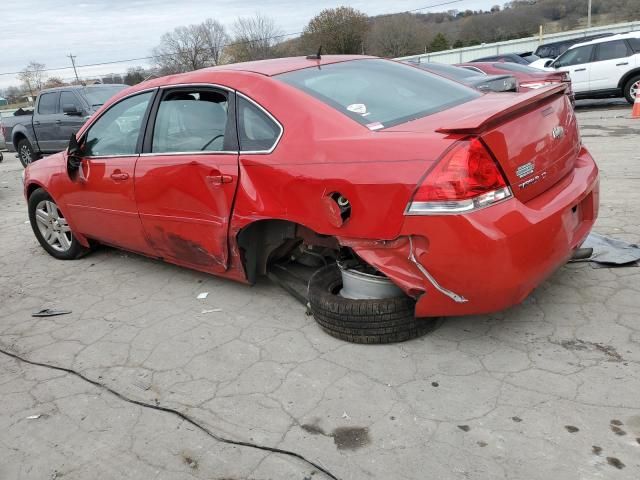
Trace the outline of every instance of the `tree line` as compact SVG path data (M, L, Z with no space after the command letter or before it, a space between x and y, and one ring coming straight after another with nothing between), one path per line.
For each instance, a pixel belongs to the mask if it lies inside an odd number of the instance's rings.
M259 14L250 17L240 18L228 27L211 17L198 24L177 27L161 36L159 44L151 51L151 68L135 67L129 69L126 74L107 75L97 79L103 83L123 83L134 85L150 77L184 72L222 64L315 53L321 45L326 54L367 54L385 57L394 57L438 51L535 35L542 24L548 33L586 26L586 0L513 0L501 6L497 4L488 10L453 10L435 13L403 13L371 17L351 7L340 7L323 10L309 21L300 35L286 34L273 18ZM592 0L593 24L607 24L640 19L638 0ZM10 101L23 95L35 95L40 89L66 84L58 77L45 78L45 65L31 61L18 77L22 85L6 88L4 94Z

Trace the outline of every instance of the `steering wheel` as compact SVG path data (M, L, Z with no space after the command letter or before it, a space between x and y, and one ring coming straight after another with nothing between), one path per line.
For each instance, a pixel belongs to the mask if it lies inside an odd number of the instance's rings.
M224 136L224 134L219 134L221 135L217 135L214 137L204 145L201 149L201 151L205 150L206 148L216 140L219 138L223 138Z

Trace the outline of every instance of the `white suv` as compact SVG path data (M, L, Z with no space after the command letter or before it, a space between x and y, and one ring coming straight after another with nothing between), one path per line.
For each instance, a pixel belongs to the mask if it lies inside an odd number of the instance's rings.
M551 62L546 70L558 70L570 72L575 99L613 97L625 97L629 103L633 103L640 89L640 31L611 36L573 45L567 51Z

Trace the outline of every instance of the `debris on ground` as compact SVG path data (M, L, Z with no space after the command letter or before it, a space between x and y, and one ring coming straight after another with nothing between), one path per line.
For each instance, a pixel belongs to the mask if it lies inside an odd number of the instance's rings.
M220 308L215 308L213 309L205 309L201 311L201 314L205 314L218 312L222 312L222 309Z
M39 311L32 313L32 317L49 317L53 316L64 315L72 313L72 311L68 310L43 309Z
M209 292L203 292L197 295L197 299L206 299L208 296Z
M580 251L588 253L591 249L590 255L581 255L577 258L572 258L570 262L593 262L595 268L607 268L629 266L639 266L640 256L640 247L636 244L631 244L624 241L601 235L591 232L587 238L581 246Z

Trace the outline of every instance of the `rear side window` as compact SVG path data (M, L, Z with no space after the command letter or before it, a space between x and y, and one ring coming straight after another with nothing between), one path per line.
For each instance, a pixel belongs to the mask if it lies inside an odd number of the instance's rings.
M228 107L227 96L221 92L209 90L181 90L171 92L164 97L160 103L155 123L153 134L152 152L156 153L179 152L208 152L225 150L225 134L227 123L227 113Z
M595 61L602 61L615 59L627 57L631 54L628 50L627 43L623 40L615 40L617 41L606 42L598 44L598 49L596 55Z
M366 59L325 65L320 68L308 68L278 75L276 78L301 90L320 100L365 126L373 130L389 127L429 115L469 101L481 95L479 92L453 81L407 65L380 59Z
M57 112L59 92L53 92L49 93L45 93L41 95L38 104L38 114L56 114Z
M238 120L240 148L242 152L256 151L260 152L272 150L281 134L281 126L261 109L251 102L240 95L238 98Z
M640 38L637 38L633 37L635 38L628 38L627 40L635 53L640 53Z

